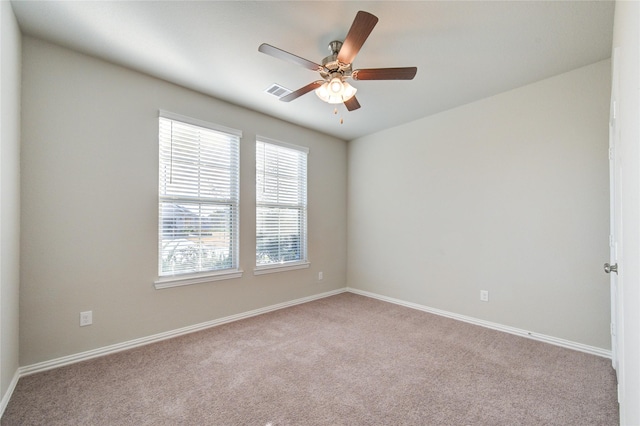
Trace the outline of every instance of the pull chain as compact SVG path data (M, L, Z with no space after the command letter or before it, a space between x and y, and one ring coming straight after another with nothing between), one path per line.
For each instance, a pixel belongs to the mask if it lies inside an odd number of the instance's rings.
M338 113L338 111L337 107L335 107L333 113L335 115L339 114ZM339 123L342 124L344 123L344 121L342 117L340 117Z

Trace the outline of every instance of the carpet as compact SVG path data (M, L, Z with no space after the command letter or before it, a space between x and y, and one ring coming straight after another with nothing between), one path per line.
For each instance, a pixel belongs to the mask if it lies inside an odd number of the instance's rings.
M618 425L615 373L607 359L492 330L354 294L344 293L157 343L21 378L2 418L1 425L455 425Z

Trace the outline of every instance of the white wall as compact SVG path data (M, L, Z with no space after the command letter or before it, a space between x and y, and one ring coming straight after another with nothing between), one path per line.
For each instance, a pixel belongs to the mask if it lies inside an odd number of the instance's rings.
M118 343L344 287L346 283L346 179L347 146L344 141L314 132L36 39L23 38L22 197L22 285L20 295L20 364L24 366ZM152 284L157 277L157 216L158 108L244 131L241 143L240 266L244 271L243 278L155 291ZM309 242L310 269L255 276L255 134L311 148L308 163ZM79 311L93 310L93 326L79 328ZM315 280L319 271L325 273L321 283Z
M9 2L3 0L0 4L0 219L0 397L2 401L1 414L13 381L17 376L19 352L19 323L18 318L19 292L20 190L20 133L21 37L17 23Z
M623 321L619 321L623 327L619 347L619 388L621 425L640 425L640 419L640 2L616 1L613 48L618 48L619 59L618 88L618 122L620 139L616 147L621 161L619 174L622 197L621 215L623 233L619 245L619 280L621 284L622 296L621 316Z
M609 349L609 281L601 266L608 258L608 118L610 87L610 64L607 60L467 105L349 142L348 285L354 288L454 313L600 348ZM489 290L490 302L479 301L480 290Z

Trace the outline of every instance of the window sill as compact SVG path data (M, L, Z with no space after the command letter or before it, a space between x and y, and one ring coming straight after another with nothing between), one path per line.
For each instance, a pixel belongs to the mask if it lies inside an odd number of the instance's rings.
M254 269L254 275L260 275L274 273L283 272L293 270L304 269L310 267L310 262L300 262L285 264L258 266Z
M178 276L163 277L153 282L156 290L174 287L190 285L222 280L241 278L243 274L243 270L231 270L233 271L228 271L205 274Z

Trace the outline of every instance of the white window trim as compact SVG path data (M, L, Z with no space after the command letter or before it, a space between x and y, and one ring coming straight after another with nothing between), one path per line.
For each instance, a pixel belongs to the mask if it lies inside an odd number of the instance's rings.
M254 270L254 275L262 275L266 274L283 272L288 271L309 268L311 263L307 261L303 261L301 262L292 262L274 265L256 266Z
M161 117L182 122L196 126L203 127L214 131L226 133L242 138L242 131L240 130L227 127L195 118L185 116L171 112L163 110L159 110L159 117Z
M258 135L256 135L256 141L265 142L274 145L276 145L295 150L300 151L306 154L310 152L308 147L301 146L280 141L266 137Z
M230 279L241 278L244 271L238 268L209 272L203 272L191 274L185 274L170 276L160 276L154 281L153 285L156 290L210 282ZM230 134L237 137L241 141L243 134L241 130L227 127L213 123L160 109L158 115L158 117L174 120L220 132ZM236 244L235 255L239 262L240 241ZM240 164L238 164L238 176L240 176ZM238 215L238 225L240 219ZM238 201L238 209L240 203ZM240 188L240 181L238 184Z
M309 268L311 264L309 260L308 251L308 226L305 222L304 243L304 260L288 262L280 264L258 265L254 266L254 275L261 275ZM260 135L256 135L256 142L262 142L295 150L302 152L308 156L310 151L308 147L293 144L284 142ZM307 193L308 191L308 175L307 178ZM308 158L307 160L307 169L308 167ZM308 199L307 201L307 210L308 208Z
M224 271L213 273L202 273L177 276L163 277L154 281L154 286L156 290L189 285L211 282L230 279L241 278L243 274L243 270L224 270Z

